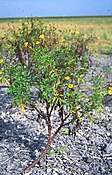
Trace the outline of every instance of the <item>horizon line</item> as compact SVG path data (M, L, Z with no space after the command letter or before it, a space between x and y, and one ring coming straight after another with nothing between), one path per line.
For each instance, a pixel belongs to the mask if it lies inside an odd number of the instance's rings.
M16 17L0 17L0 19L10 19L19 18L17 19L22 18L27 18L25 19L30 18L37 18L35 17L40 18L72 18L85 17L112 17L112 15L83 15L79 16L81 15L71 16L67 16L61 15L63 16L22 16L18 17L20 16Z

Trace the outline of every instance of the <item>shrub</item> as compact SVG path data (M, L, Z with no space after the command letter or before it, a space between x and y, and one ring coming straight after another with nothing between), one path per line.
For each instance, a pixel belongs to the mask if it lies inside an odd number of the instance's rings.
M72 123L76 128L81 124L82 118L86 116L90 117L91 121L93 120L92 114L93 110L98 110L103 107L102 100L106 92L103 87L103 83L102 76L98 75L94 77L91 77L90 85L88 85L87 80L87 75L89 71L90 67L90 60L87 46L91 39L92 38L85 39L84 35L76 29L72 30L68 28L62 30L58 30L55 25L45 24L37 18L35 18L21 24L18 29L13 28L9 30L1 40L1 45L2 51L0 64L1 68L0 74L2 83L7 82L9 87L8 90L8 94L12 94L14 99L14 105L21 107L23 115L28 102L32 108L36 110L38 115L45 120L48 127L48 142L45 149L39 158L29 166L26 170L27 173L34 165L40 161L47 152L52 142L57 134L61 129L63 127ZM51 115L54 110L57 110L60 123L55 129L55 133L52 133L52 124ZM32 88L38 89L38 97L36 100L32 99ZM36 106L36 102L39 102L44 108L44 110L37 105Z

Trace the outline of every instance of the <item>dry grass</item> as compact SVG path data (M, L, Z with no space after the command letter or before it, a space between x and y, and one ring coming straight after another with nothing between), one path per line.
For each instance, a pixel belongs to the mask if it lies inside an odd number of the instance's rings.
M80 31L85 34L86 37L89 37L91 34L94 38L95 36L94 44L92 43L91 42L90 47L98 53L99 52L112 54L112 26L111 22L110 24L106 23L98 24L99 23L94 24L86 23L88 24L84 23L83 24L76 22L70 22L66 21L68 22L55 22L55 25L59 28L63 29L67 27L65 26L69 26L69 29L74 30L74 28L78 29Z
M80 31L84 33L87 37L91 35L96 37L96 39L94 43L90 46L97 52L99 51L107 53L112 53L112 23L93 23L95 24L88 22L90 23L84 23L86 22L82 23L77 21L75 22L71 21L73 22L65 21L67 22L63 21L55 21L55 25L59 28L63 29L67 27L65 26L69 26L69 29L74 30L74 28L76 28ZM21 23L16 23L16 22L12 24L11 22L10 24L5 22L6 23L0 23L0 34L1 36L4 35L5 31L10 27L11 28L15 27L15 29L16 27L17 29L20 24ZM50 23L52 23L51 21Z
M11 24L7 23L0 23L0 34L1 36L4 35L5 32L10 28L15 28L13 27L17 28L19 25L19 23L12 23L14 24L10 23Z

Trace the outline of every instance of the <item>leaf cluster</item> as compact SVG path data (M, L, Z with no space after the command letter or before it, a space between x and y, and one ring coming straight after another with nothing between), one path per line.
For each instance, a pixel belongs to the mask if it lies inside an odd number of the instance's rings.
M55 24L45 24L40 19L35 18L21 24L18 29L9 29L4 38L1 38L2 43L1 46L2 53L2 57L4 61L2 68L3 73L0 79L6 78L7 82L9 82L9 89L8 93L14 94L14 101L15 105L19 105L21 102L26 103L28 100L32 105L31 96L31 88L34 87L38 89L40 93L39 100L43 105L46 103L48 114L51 114L54 107L58 107L60 109L64 108L63 113L65 111L72 116L72 114L80 118L85 115L89 113L94 109L102 107L102 100L106 92L103 89L103 83L101 79L102 78L99 74L91 80L91 87L86 87L87 91L84 90L84 86L86 86L85 78L87 75L90 68L90 60L88 52L88 44L92 38L85 39L84 35L76 29L72 30L68 28L60 30L58 30ZM72 118L71 123L75 120ZM86 92L90 90L90 94Z

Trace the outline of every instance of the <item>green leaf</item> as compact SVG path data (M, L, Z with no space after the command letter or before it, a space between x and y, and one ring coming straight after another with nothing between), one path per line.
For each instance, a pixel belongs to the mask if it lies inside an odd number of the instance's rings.
M67 129L66 129L63 131L64 135L68 135L69 134L69 130Z
M55 154L55 150L53 149L52 149L48 151L49 156L50 155L54 155Z

